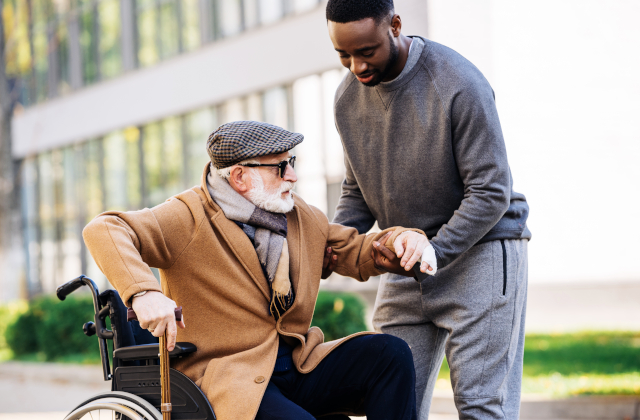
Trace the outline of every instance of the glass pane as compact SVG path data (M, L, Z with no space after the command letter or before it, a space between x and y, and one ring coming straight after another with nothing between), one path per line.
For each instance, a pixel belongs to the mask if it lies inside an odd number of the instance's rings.
M265 122L279 126L286 129L288 128L288 109L287 90L283 87L276 87L278 88L273 88L264 92L263 101L263 109Z
M178 23L179 14L177 4L175 0L161 0L159 6L160 26L158 29L160 36L160 47L161 57L164 58L170 57L178 53L179 47L179 41L180 33Z
M186 152L187 154L186 160L187 164L187 178L190 185L200 185L202 175L205 164L210 161L206 148L207 141L209 136L217 127L216 114L214 109L206 108L187 115L185 119L187 126Z
M103 184L102 151L102 145L100 140L93 140L86 143L84 147L84 154L85 158L84 162L85 172L84 195L85 199L86 216L85 223L89 222L96 216L104 211Z
M34 59L35 95L36 101L41 101L47 98L48 92L48 61L49 43L47 33L47 21L48 11L44 0L34 0L33 5L33 37Z
M134 210L142 208L141 170L140 137L140 130L136 127L129 127L122 132L126 141L126 176L127 192L128 210Z
M86 224L99 214L105 210L104 205L104 186L103 177L104 173L102 164L103 160L103 152L101 140L92 140L82 145L82 154L84 157L84 162L85 178L82 184L83 210L85 217L84 225ZM96 282L101 290L105 289L108 284L105 277L101 272L95 263L89 251L85 245L83 258L86 263L86 274Z
M242 29L242 14L241 16L242 9L241 0L220 0L218 4L219 16L218 22L220 29L220 33L222 37L230 36L239 33Z
M181 24L182 30L183 51L190 51L195 49L200 46L200 19L199 0L182 0L180 3L182 20Z
M90 84L98 80L98 33L97 6L90 4L82 8L79 15L80 31L80 43L82 55L83 78L85 84Z
M151 207L163 202L166 198L163 189L164 182L162 165L163 161L163 152L161 132L161 126L157 123L153 123L143 127L143 146L144 158L145 180L146 197L148 201L147 206Z
M267 24L272 23L282 18L284 14L284 5L283 0L259 0L260 22L262 24Z
M4 9L0 11L4 18L4 26L6 38L5 52L6 68L7 74L11 77L20 77L15 88L17 90L18 102L25 106L29 104L28 80L31 69L31 51L29 43L28 30L28 10L24 1L17 1L13 2L4 2Z
M247 119L254 121L263 121L262 98L261 94L250 94L246 99Z
M43 291L50 292L55 289L56 256L55 235L55 202L54 179L54 173L51 153L44 153L39 156L38 160L40 180L39 185L39 208L41 228L40 248L41 250L41 283Z
M58 85L57 89L59 94L64 94L70 92L69 73L69 46L68 25L67 20L62 16L57 23L56 33L54 37L54 45L56 57L56 61L58 66L57 77L58 75Z
M312 9L318 5L318 0L292 0L293 2L293 10L297 13L299 13L307 11Z
M100 71L101 77L106 79L116 76L121 72L120 19L120 11L119 0L103 0L99 2L98 7L100 33L99 40L100 62Z
M258 25L259 23L258 0L244 0L244 24L245 30L250 29Z
M183 148L181 119L177 117L173 117L167 119L162 122L163 136L163 159L162 166L165 171L165 181L164 185L165 195L164 200L184 190L183 173Z
M245 109L243 101L239 98L235 98L225 102L222 106L222 114L220 124L223 124L228 122L245 120Z
M339 70L338 69L325 72L321 75L322 81L322 104L323 126L325 154L325 166L328 183L334 183L343 181L345 170L342 144L334 122L333 105L336 90L347 71L346 69Z
M39 227L38 201L37 160L33 158L28 158L23 161L22 168L21 199L22 197L22 214L24 221L23 239L25 243L26 253L27 280L28 288L28 295L32 296L40 291L40 270L39 264L40 258Z
M154 64L159 60L158 37L158 17L155 0L138 0L136 4L138 5L137 16L138 42L139 43L138 58L141 66L144 67Z
M82 274L81 253L81 226L78 219L78 199L76 179L80 177L79 170L81 168L80 163L77 161L74 147L68 147L62 150L63 158L62 166L63 168L63 212L60 216L60 222L62 226L61 244L62 254L62 276L57 280L58 285Z
M105 207L109 210L115 210L126 211L128 207L127 198L126 163L126 142L122 132L118 131L110 134L103 139L104 157Z
M326 214L327 210L326 180L323 162L324 158L324 149L321 136L322 130L322 99L321 80L319 76L315 75L296 80L292 86L294 109L294 131L304 134L305 140L294 149L297 157L296 171L298 178L296 190L306 202L317 207Z

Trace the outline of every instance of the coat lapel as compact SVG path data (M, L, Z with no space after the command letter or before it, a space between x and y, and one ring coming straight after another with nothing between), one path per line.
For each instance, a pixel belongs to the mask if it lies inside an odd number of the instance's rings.
M294 205L294 210L286 214L287 218L287 238L290 261L289 268L289 273L294 293L295 293L296 297L292 306L283 316L283 318L287 316L298 303L299 297L304 296L300 288L305 286L307 282L300 282L301 266L301 259L302 239L301 235L299 211L298 207Z
M250 240L242 230L232 221L226 218L222 211L218 211L211 219L212 225L223 235L226 242L235 255L260 289L269 303L271 299L267 280L263 272L255 250Z
M214 214L210 218L213 227L219 231L224 237L224 239L234 254L252 278L269 303L271 300L271 296L267 280L264 274L256 252L250 240L242 230L232 221L226 218L220 207L214 202L209 193L206 183L207 176L209 172L209 164L207 164L204 169L203 175L201 179L201 189L206 198L210 208ZM211 214L211 212L206 213Z

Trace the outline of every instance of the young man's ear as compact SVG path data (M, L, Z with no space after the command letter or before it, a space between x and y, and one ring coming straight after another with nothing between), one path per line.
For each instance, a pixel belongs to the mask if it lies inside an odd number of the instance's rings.
M394 14L391 20L391 30L394 37L398 37L400 34L402 25L400 16L396 14Z

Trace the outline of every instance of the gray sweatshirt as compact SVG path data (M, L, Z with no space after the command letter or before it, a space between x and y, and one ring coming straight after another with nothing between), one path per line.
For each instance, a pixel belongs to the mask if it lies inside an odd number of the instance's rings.
M349 72L336 91L334 108L335 120L345 151L346 176L342 186L342 193L333 222L354 227L361 233L368 231L376 221L381 229L397 225L422 229L428 236L436 252L438 268L445 267L475 244L498 239L530 239L531 235L526 225L529 208L524 195L514 192L506 151L492 88L482 74L473 64L451 49L423 38L415 37L405 69L395 80L372 87L365 87Z

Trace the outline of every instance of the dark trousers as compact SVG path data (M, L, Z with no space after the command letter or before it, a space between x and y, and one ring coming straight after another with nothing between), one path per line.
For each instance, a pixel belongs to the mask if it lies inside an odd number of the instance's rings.
M267 387L255 420L314 420L318 418L325 420L348 420L346 414L364 416L369 420L416 420L415 383L415 374L411 350L403 340L384 334L355 337L335 349L309 374L301 374L295 368L285 372L274 373Z

